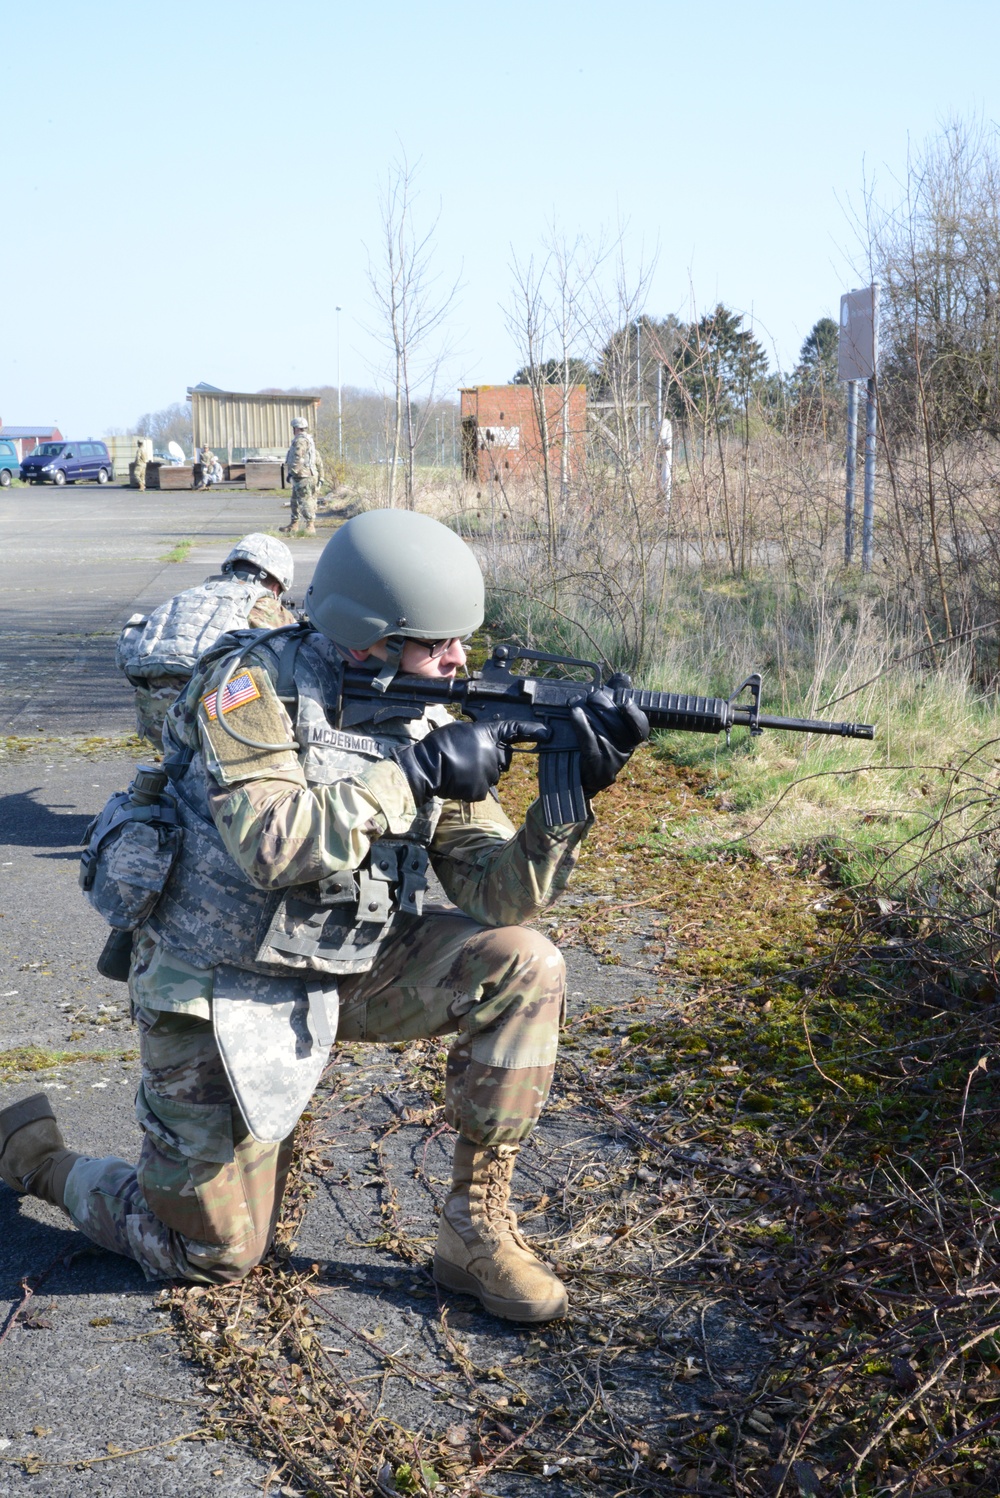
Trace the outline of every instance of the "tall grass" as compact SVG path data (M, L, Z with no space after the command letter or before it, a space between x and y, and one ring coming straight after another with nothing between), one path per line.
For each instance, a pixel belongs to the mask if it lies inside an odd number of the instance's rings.
M823 859L846 882L913 905L978 902L985 913L995 860L994 795L1000 751L1000 706L996 690L998 630L991 511L981 501L995 480L982 452L951 452L947 464L955 500L953 533L939 542L934 567L915 568L915 557L931 558L920 534L919 472L898 453L877 515L878 558L870 575L842 565L840 473L828 447L770 429L692 461L679 472L668 511L649 468L593 460L577 479L559 520L554 559L541 495L531 488L466 496L448 518L476 546L488 578L488 625L494 634L629 671L643 686L729 697L752 670L763 673L765 709L786 715L872 722L878 727L874 743L771 732L753 741L737 730L730 745L701 735L661 735L656 752L703 771L704 815L690 820L680 845L694 849L741 847L762 854L780 847ZM740 495L742 532L738 546L726 527Z

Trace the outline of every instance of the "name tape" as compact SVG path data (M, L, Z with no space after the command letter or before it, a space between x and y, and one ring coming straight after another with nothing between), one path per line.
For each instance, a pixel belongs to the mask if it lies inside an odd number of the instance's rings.
M320 745L368 755L378 760L385 757L377 741L367 736L350 734L332 728L313 725L308 729L307 742L312 745Z

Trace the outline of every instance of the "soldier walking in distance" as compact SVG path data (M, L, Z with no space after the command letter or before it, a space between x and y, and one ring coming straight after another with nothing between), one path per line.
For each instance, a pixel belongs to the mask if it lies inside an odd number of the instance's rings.
M294 417L291 422L293 439L285 459L286 471L292 482L290 523L280 529L288 534L301 529L305 535L316 535L315 526L317 487L323 480L323 466L305 417Z
M250 533L232 548L222 564L221 572L164 602L149 615L135 614L124 624L116 649L116 664L135 689L137 732L159 748L166 711L189 680L197 659L225 633L240 629L270 629L295 623L295 616L280 603L280 597L291 587L294 573L292 554L285 543L263 533Z
M418 513L376 510L349 520L326 544L305 602L310 623L235 644L232 637L202 659L164 726L170 812L182 841L159 895L134 934L129 985L143 1060L136 1112L144 1134L139 1164L80 1156L66 1148L45 1095L36 1094L0 1112L0 1175L9 1186L59 1205L92 1241L137 1260L150 1278L178 1276L204 1284L237 1280L262 1258L273 1236L291 1156L293 1132L337 1037L356 1044L448 1036L445 1114L457 1134L452 1182L441 1216L432 1270L441 1286L476 1296L489 1311L515 1321L546 1321L566 1312L566 1287L522 1237L508 1200L520 1144L534 1129L550 1089L565 991L564 961L552 942L528 926L562 893L593 819L591 800L611 784L649 728L643 713L597 692L573 710L588 817L580 823L548 828L537 800L516 830L491 792L510 763L512 741L544 739L542 723L461 723L436 707L391 718L362 704L353 712L339 701L340 672L345 661L387 686L398 671L429 680L452 678L466 664L462 640L483 623L483 579L473 553L452 530ZM98 863L92 889L141 895L137 838L126 869L94 832L88 852ZM428 861L457 909L424 907ZM147 835L148 795L134 824Z
M137 486L140 491L145 491L145 481L147 466L147 461L144 440L138 438L134 462L134 474Z

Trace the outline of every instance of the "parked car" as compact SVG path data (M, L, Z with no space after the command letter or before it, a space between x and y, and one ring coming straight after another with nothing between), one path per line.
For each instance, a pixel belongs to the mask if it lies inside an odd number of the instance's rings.
M7 487L11 484L12 478L19 471L19 461L14 443L7 439L0 439L0 487Z
M51 482L59 486L79 480L95 480L100 484L106 484L112 476L113 467L106 443L99 441L77 441L44 442L21 461L21 479L33 483Z

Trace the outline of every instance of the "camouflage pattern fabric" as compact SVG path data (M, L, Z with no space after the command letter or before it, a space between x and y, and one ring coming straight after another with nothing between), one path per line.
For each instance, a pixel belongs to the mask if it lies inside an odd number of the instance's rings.
M189 1014L137 1008L143 1073L135 1108L144 1137L137 1169L114 1157L78 1160L66 1184L65 1204L74 1222L90 1240L137 1261L149 1279L179 1276L202 1284L236 1281L260 1260L272 1239L291 1157L292 1134L280 1144L260 1144L251 1137L232 1096L210 1024ZM446 1119L463 1137L478 1145L517 1144L531 1132L549 1094L564 1003L565 971L561 955L548 939L524 927L484 928L460 914L438 912L404 922L369 973L341 981L339 1040L369 1042L455 1035L446 1063Z
M590 823L547 829L536 802L518 830L490 796L479 803L444 802L428 825L430 861L459 912L430 911L390 922L369 971L339 978L341 1005L338 1038L349 1041L394 1041L433 1036L453 1036L446 1063L446 1117L463 1137L479 1145L516 1144L530 1134L549 1095L566 984L562 957L549 940L522 924L536 918L564 888ZM79 1161L69 1176L65 1201L74 1221L94 1240L137 1259L147 1274L216 1282L240 1277L267 1248L284 1185L290 1138L280 1145L254 1142L236 1104L211 1030L214 970L181 960L145 927L136 934L130 990L140 1029L143 1079L136 1108L145 1139L137 1171L117 1159ZM258 890L291 888L359 867L382 836L403 835L422 814L399 767L388 757L315 781L304 772L310 750L255 751L213 731L202 701L220 682L227 659L206 657L168 713L162 740L167 751L189 744L207 790L208 808L230 857ZM258 691L230 712L233 726L254 723L250 736L281 743L293 738L291 721L275 691L279 651L262 647L244 662Z
M291 510L290 523L292 527L314 524L316 516L316 480L311 477L293 477L291 485Z
M239 1279L262 1258L272 1238L291 1158L291 1136L280 1144L261 1145L251 1138L235 1106L213 1036L211 1024L185 1015L139 1009L136 1014L142 1060L142 1077L135 1109L144 1136L138 1168L114 1157L82 1159L75 1164L66 1183L65 1206L73 1220L88 1239L137 1261L149 1279L179 1277L201 1283L223 1283Z
M258 888L273 889L324 879L362 863L377 837L406 835L417 813L407 779L393 761L385 759L324 784L309 784L295 751L251 751L220 731L213 736L200 711L201 701L220 680L227 663L213 660L197 667L187 690L172 706L163 732L166 749L191 747L204 757L211 815L232 858ZM485 925L521 924L535 920L565 889L591 822L547 829L537 800L517 831L492 796L477 803L444 802L430 844L431 862L450 899L465 913ZM273 691L227 715L235 728L252 717L254 731L246 736L277 743L294 738L292 723ZM246 657L254 680L277 677L277 663L268 652ZM366 724L355 724L351 731L365 733Z
M301 525L311 525L315 522L317 489L323 478L323 465L311 433L299 432L294 438L288 450L285 462L286 472L291 480L291 528Z
M285 465L287 474L292 478L311 478L322 482L323 474L323 466L315 445L313 437L307 432L300 432L294 438L286 455Z
M565 966L559 950L544 936L521 926L485 928L459 913L438 912L406 920L390 940L369 973L341 980L338 1040L395 1041L455 1034L447 1059L445 1112L448 1122L465 1138L482 1146L518 1143L530 1134L546 1101L552 1079L565 994Z
M137 733L158 747L162 747L162 729L167 712L187 683L188 677L165 675L146 679L145 684L135 688L135 701ZM295 623L295 616L269 591L260 597L251 610L247 620L247 628L270 629Z

